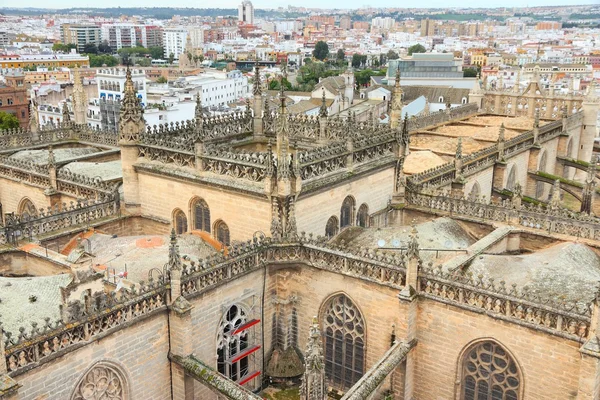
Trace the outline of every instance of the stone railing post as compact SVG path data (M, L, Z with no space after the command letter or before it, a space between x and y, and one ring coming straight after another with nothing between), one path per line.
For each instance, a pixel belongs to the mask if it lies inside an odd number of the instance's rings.
M18 389L20 386L17 382L8 375L8 370L6 362L4 343L4 339L2 327L0 325L0 400L8 400L12 399L16 400L17 398L16 394Z
M354 147L354 142L352 138L348 138L346 142L347 150L348 152L346 166L349 171L353 171L354 167L353 163Z

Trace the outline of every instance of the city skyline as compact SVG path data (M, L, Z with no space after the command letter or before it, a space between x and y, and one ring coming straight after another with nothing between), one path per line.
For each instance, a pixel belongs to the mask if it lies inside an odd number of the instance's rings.
M351 0L344 3L346 9L375 8L457 8L461 9L468 8L482 8L480 2L466 2L437 0L431 0L425 4L415 0L411 0L400 5L390 0L383 0L373 4L365 4L365 0ZM487 8L522 8L547 6L552 7L586 5L596 4L596 0L536 0L528 1L525 5L521 2L514 0L504 1L497 0L486 3ZM97 2L88 0L79 1L69 0L59 0L54 2L55 8L44 7L44 3L37 0L27 0L20 3L20 7L4 7L0 9L17 9L34 8L54 10L59 10L65 8L84 8L99 9ZM236 9L240 2L236 0L229 0L219 3L219 7L199 7L197 2L190 0L180 0L169 3L169 8L229 8ZM272 9L294 5L287 0L276 0L272 1L256 0L252 2L256 8ZM314 0L306 0L298 7L329 9L340 9L337 2L331 2L331 7L322 1ZM145 7L150 8L165 6L161 3L155 3L142 0L130 0L125 7ZM117 8L121 6L122 2L115 0L107 0L103 2L104 8Z

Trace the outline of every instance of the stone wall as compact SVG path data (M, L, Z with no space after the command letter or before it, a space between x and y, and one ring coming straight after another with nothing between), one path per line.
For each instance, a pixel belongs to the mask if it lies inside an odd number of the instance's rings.
M198 198L204 199L210 208L211 226L211 232L214 236L214 226L216 221L221 220L225 222L229 228L231 240L245 240L251 237L257 231L269 232L271 220L271 207L266 198L262 199L238 192L228 191L215 187L179 181L172 178L139 173L139 180L141 211L142 216L149 216L172 223L174 211L178 209L186 214L188 226L188 230L192 228L193 214L191 209L193 199Z
M46 208L51 205L48 197L44 194L42 189L19 182L7 179L1 179L0 190L0 201L2 204L2 213L9 213L13 212L18 213L18 209L19 205L24 198L28 198L33 203L38 211L41 207Z
M352 196L355 200L355 209L353 225L356 225L356 212L363 203L367 204L370 215L385 208L393 193L394 177L394 168L388 168L369 175L361 176L354 180L344 182L305 197L301 196L296 203L296 215L298 232L305 232L317 235L325 235L325 228L327 221L331 216L335 216L339 222L342 203L347 196Z
M460 391L460 386L455 384L458 380L461 366L460 357L466 347L476 340L493 339L503 346L514 358L522 373L523 398L533 398L542 400L567 399L575 399L577 395L579 375L580 356L578 343L551 336L535 330L488 317L483 315L424 299L419 304L418 328L417 335L418 343L414 350L416 354L416 375L415 398L422 399L454 399Z
M163 400L171 397L170 379L170 364L167 357L169 346L166 313L162 312L129 326L102 339L82 347L61 357L56 358L36 368L19 375L15 379L21 384L16 400L71 399L76 386L87 372L99 361L113 366L121 372L128 386L130 396L126 399L139 400Z

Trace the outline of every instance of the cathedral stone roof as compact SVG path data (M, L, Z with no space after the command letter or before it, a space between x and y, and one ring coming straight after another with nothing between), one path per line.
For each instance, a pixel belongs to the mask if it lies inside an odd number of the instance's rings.
M59 162L90 154L97 153L98 149L91 147L83 147L79 148L61 148L53 149L54 157L56 162ZM28 162L32 162L39 165L44 165L48 163L48 157L49 151L46 149L41 149L39 150L25 150L17 152L10 156L10 158Z
M529 254L511 255L502 255L484 254L474 260L465 272L470 273L474 276L483 275L484 279L494 278L497 283L503 279L506 283L506 287L516 284L518 288L528 287L531 293L547 298L554 298L561 301L592 301L597 291L597 286L600 279L600 258L592 249L583 244L567 242L557 244Z
M463 98L468 98L470 89L435 86L404 86L402 87L404 94L404 101L409 102L414 100L421 96L425 96L430 103L439 103L440 96L444 98L444 103L461 104Z

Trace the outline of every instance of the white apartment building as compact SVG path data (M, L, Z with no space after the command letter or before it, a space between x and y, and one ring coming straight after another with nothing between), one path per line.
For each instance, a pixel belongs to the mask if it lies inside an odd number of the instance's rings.
M207 30L203 27L197 27L199 28L194 28L190 29L188 33L190 37L191 44L193 48L203 48L204 46L204 31ZM187 37L186 40L187 42Z
M174 55L175 60L179 60L179 55L184 53L185 49L188 32L185 28L165 28L163 32L163 36L164 58L168 59L171 53Z
M126 68L104 68L98 70L96 76L99 98L109 100L120 100L125 88L126 72ZM147 105L146 84L146 76L144 70L132 69L131 72L133 81L137 91L137 96L141 99L142 105Z
M247 0L244 0L238 7L238 21L243 24L250 25L254 25L254 8L251 2Z
M102 38L103 41L107 41L112 50L116 51L122 48L136 47L136 32L135 25L131 24L121 23L119 24L105 24L101 26Z
M394 18L388 17L377 17L373 19L372 20L371 24L373 29L379 29L388 30L394 27L395 22Z
M196 76L181 78L185 83L186 87L197 89L202 96L201 98L203 106L208 107L220 107L239 100L247 98L250 94L248 83L248 79L238 70L227 72L215 71ZM187 96L184 90L181 95L183 100Z

